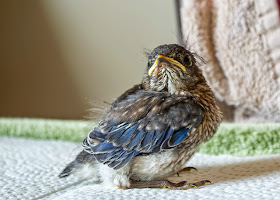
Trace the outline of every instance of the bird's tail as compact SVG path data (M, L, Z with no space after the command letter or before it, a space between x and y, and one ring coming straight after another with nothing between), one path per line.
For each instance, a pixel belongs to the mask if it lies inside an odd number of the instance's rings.
M61 178L65 177L69 175L74 171L77 169L81 168L82 165L80 164L75 160L74 161L68 164L63 171L59 174L59 178Z
M94 156L90 154L85 151L81 151L83 152L79 153L75 160L68 164L64 169L59 175L58 177L61 178L65 177L69 175L75 171L81 168L86 164L94 164L95 158Z

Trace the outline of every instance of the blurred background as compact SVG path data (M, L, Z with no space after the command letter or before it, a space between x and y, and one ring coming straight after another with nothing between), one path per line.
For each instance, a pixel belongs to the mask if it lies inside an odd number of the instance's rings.
M0 12L0 85L1 94L0 103L0 116L17 117L32 117L74 119L81 119L88 115L88 111L92 104L97 104L104 101L111 102L127 89L141 81L142 74L146 66L147 59L144 53L145 49L151 50L160 44L171 43L178 43L177 38L176 12L174 1L150 0L143 0L139 1L133 0L102 0L7 0L1 1Z

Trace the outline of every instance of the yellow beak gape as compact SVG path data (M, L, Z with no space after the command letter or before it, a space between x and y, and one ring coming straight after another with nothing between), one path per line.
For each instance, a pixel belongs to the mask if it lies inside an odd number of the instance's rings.
M160 55L158 55L155 62L151 67L148 72L148 73L150 77L153 73L153 72L155 69L159 64L159 59L163 59L174 65L178 67L184 72L186 72L186 68L179 62L173 59L166 56Z

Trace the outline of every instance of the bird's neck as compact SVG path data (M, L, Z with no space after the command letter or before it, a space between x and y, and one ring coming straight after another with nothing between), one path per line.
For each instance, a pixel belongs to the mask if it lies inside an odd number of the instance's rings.
M204 118L200 127L200 131L202 135L203 141L206 141L210 139L216 131L222 119L222 113L219 108L216 104L216 100L210 88L207 84L203 85L198 85L194 91L189 92L195 95L195 99L199 102L204 106L205 112Z

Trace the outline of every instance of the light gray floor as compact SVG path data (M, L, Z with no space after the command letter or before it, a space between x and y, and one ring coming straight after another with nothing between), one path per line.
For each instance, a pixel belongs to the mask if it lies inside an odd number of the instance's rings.
M206 179L211 180L213 184L196 189L191 189L184 191L179 191L164 189L138 189L126 190L105 188L100 184L94 184L94 179L87 179L76 176L71 176L61 180L57 176L62 169L80 150L80 144L65 142L1 137L0 144L0 199L64 199L68 200L87 199L127 199L131 200L165 199L163 200L176 199L182 199L186 200L193 199L223 199L280 199L280 155L265 156L257 157L237 157L225 155L213 156L197 153L187 165L197 167L198 171L186 172L177 177L176 176L170 178L177 181L186 180L192 182Z

